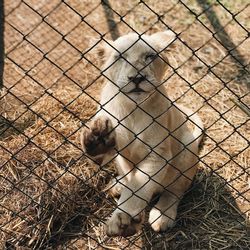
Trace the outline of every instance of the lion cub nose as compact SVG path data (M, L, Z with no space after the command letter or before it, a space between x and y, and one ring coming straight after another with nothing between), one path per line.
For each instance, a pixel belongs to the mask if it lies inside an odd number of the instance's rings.
M146 77L144 76L137 76L135 77L128 77L129 81L130 81L136 84L137 85L141 83L141 82L146 80Z

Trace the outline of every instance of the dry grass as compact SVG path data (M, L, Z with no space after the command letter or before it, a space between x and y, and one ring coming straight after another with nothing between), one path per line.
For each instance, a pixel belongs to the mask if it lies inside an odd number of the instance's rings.
M173 99L195 110L199 109L199 113L207 129L207 134L201 154L200 171L191 189L181 204L175 228L163 234L154 234L147 223L141 233L129 238L109 238L105 236L104 225L114 206L113 200L103 191L114 173L113 165L101 169L92 163L88 162L82 153L79 142L79 129L95 112L103 79L95 80L100 71L93 66L101 67L101 62L96 47L85 55L93 64L82 58L80 51L86 51L100 37L97 32L104 33L108 31L102 8L97 1L65 1L84 17L92 10L82 23L79 16L63 3L56 7L60 1L40 1L26 0L22 2L5 0L6 22L5 43L7 56L5 65L4 84L0 106L1 115L13 122L10 128L1 125L0 176L1 181L0 200L0 249L62 249L64 245L69 249L246 249L250 244L249 233L250 195L250 149L249 145L250 131L249 117L232 100L240 99L246 106L250 105L249 89L250 79L249 75L239 76L237 64L228 56L224 58L227 52L183 5L177 1L145 1L157 14L165 14L162 20L177 32L182 32L180 36L206 64L212 66L213 73L186 47L180 41L176 41L177 49L172 51L169 62L175 67L182 65L166 83L169 94ZM140 32L154 32L165 28L156 15L144 5L135 0L127 1L109 1L116 12L122 15L133 9L124 19L128 24L122 22L118 26L120 33L124 34L131 31L131 27ZM248 65L250 56L250 38L241 43L247 34L219 4L213 7L224 26L231 21L225 28ZM234 13L241 11L235 18L249 31L250 7L247 0L222 1L228 9ZM184 1L196 13L200 13L200 8L194 0ZM213 30L204 14L198 19ZM34 13L24 2L36 9L40 15ZM52 29L50 25L59 31L64 37ZM17 30L26 35L25 40ZM225 85L216 75L226 82ZM43 23L42 16L46 16ZM97 30L92 29L87 23Z

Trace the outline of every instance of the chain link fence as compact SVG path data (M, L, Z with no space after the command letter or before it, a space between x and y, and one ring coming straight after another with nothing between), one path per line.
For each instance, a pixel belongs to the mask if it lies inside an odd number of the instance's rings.
M1 1L0 74L1 82L0 115L0 249L248 249L250 244L249 230L250 198L250 150L249 143L250 133L249 112L250 98L249 94L250 78L249 72L250 44L250 5L248 0L231 1L217 0L107 1L44 0L40 1L29 0ZM144 34L152 34L169 29L175 33L176 37L170 45L157 54L162 60L167 52L167 71L162 82L172 106L182 105L198 113L205 126L203 142L199 154L199 167L191 186L180 201L175 226L162 233L155 233L147 221L149 212L155 205L159 195L147 203L145 221L139 232L129 237L109 237L106 233L106 223L118 205L110 193L110 184L117 175L115 162L110 161L106 164L100 164L84 153L80 140L81 131L88 128L91 120L103 107L99 110L101 91L108 80L103 67L105 60L102 44L110 44L121 35L136 33L141 41ZM134 137L149 147L151 152L156 152L155 147L140 139L140 131ZM140 165L132 162L135 169ZM117 154L123 154L118 148ZM172 131L169 136L175 137Z

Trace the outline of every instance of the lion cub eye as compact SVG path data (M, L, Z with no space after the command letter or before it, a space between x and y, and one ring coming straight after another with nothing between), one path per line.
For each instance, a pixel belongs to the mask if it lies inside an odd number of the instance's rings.
M149 53L151 54L147 54L145 57L146 62L147 61L151 61L155 60L158 56L158 54L156 53Z
M122 59L126 58L125 57L125 55L121 53L120 54L116 54L114 57L115 62L116 61Z

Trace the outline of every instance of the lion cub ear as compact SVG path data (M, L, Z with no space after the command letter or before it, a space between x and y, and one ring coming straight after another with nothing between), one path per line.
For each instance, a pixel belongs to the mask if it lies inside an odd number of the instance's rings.
M98 57L99 56L103 58L108 57L108 55L112 52L113 48L113 41L106 39L104 40L102 40L97 43L95 47L97 50Z
M84 53L84 55L90 51L92 55L102 62L105 60L112 51L112 47L114 42L108 39L104 38L90 38L89 41L88 45L86 49L83 53Z
M161 50L165 50L169 45L174 46L174 44L172 43L176 38L176 34L170 30L169 30L162 32L158 32L150 36L154 44L157 48L157 49Z

